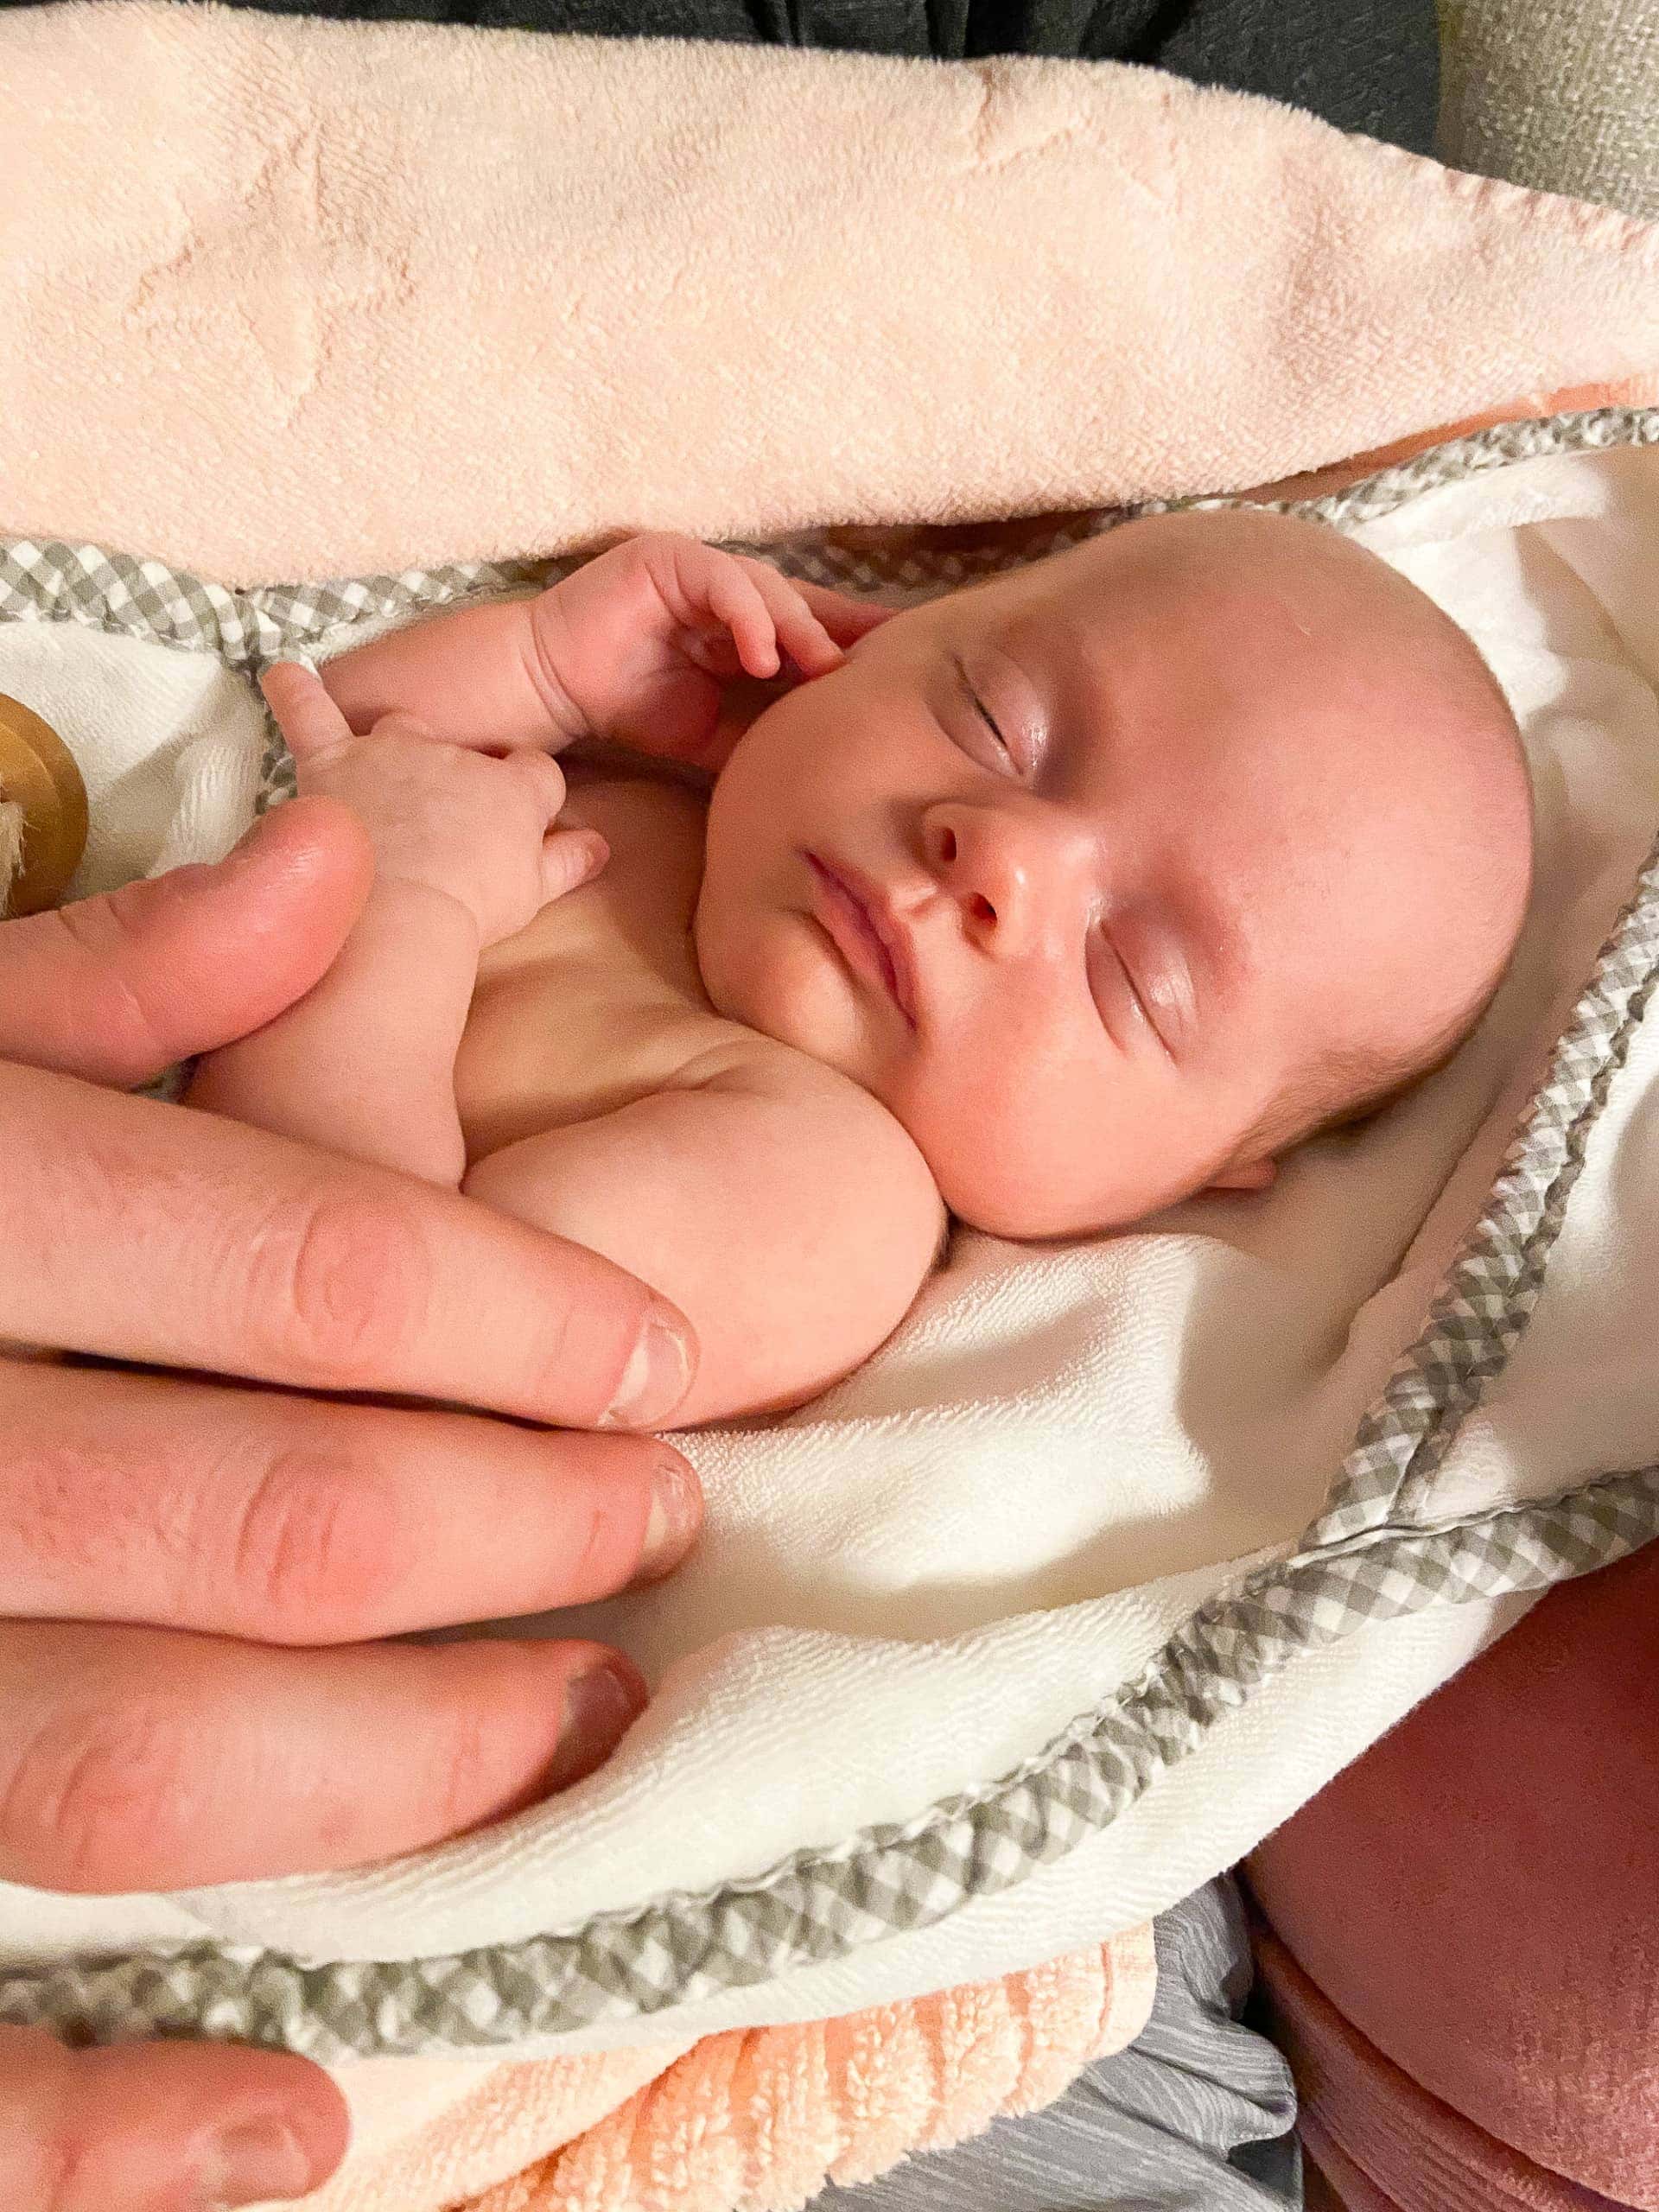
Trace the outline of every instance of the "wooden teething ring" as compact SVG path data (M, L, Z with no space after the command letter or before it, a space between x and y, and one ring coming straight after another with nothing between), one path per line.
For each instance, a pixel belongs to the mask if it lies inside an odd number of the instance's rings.
M58 902L78 866L86 842L88 822L86 793L76 761L57 734L31 709L0 693L0 802L21 805L23 820L22 868L8 886L0 881L0 915L18 917L40 912Z

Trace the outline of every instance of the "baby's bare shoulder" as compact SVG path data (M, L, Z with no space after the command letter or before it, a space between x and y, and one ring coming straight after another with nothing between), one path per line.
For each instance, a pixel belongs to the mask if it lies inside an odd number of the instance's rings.
M680 1417L692 1422L799 1404L847 1374L892 1333L938 1256L946 1217L926 1165L907 1133L880 1103L835 1072L752 1033L734 1033L689 1054L653 1090L612 1112L514 1144L474 1165L463 1186L468 1193L600 1252L667 1296L690 1319L702 1351L696 1381Z

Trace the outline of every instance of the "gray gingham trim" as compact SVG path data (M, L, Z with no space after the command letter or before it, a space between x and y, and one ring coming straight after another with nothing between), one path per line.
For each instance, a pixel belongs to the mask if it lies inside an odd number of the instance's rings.
M1424 1327L1362 1427L1322 1512L1293 1555L1267 1563L1198 1608L1142 1671L1017 1769L929 1807L906 1822L875 1826L702 1893L677 1892L528 1941L410 1961L309 1964L265 1948L208 1943L9 1970L0 1976L0 2021L48 2024L101 2041L166 2031L246 2039L331 2061L355 2055L492 2048L696 2002L945 1918L968 1899L1007 1890L1121 1815L1156 1777L1197 1747L1217 1721L1302 1654L1331 1646L1369 1623L1547 1586L1622 1558L1659 1535L1659 1466L1600 1475L1559 1497L1427 1526L1435 1471L1459 1426L1525 1329L1595 1121L1659 975L1659 852L1655 852L1602 955L1511 1146L1485 1211L1450 1268ZM67 619L214 652L248 672L285 653L305 657L333 629L360 619L547 579L556 564L476 564L366 581L237 594L88 548L16 544L0 549L0 619ZM1475 472L1559 452L1659 442L1659 410L1612 410L1497 428L1421 455L1346 492L1295 508L1344 528ZM791 572L840 584L930 592L1012 563L1007 555L861 552L798 544L765 551ZM1084 518L1020 556L1033 558L1141 512L1242 503L1229 499L1154 503Z
M308 1964L274 1950L201 1942L170 1950L9 1970L0 1980L0 2021L50 2025L105 2043L168 2032L247 2040L333 2063L350 2056L513 2046L527 2038L694 2003L945 1918L969 1898L999 1893L1076 1847L1128 1808L1155 1777L1198 1745L1211 1726L1292 1661L1376 1621L1541 1587L1611 1563L1659 1534L1659 1467L1596 1481L1552 1502L1508 1508L1436 1530L1390 1530L1382 1537L1302 1552L1199 1609L1141 1675L1012 1774L936 1804L909 1822L867 1827L830 1850L799 1852L760 1877L701 1894L670 1893L638 1910L598 1916L576 1930L407 1961Z

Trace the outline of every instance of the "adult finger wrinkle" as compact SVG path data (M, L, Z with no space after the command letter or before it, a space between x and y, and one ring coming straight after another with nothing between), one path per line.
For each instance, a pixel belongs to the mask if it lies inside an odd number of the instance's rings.
M0 1871L5 1878L59 1891L79 1893L122 1889L134 1864L169 1862L200 1817L200 1803L189 1782L200 1758L188 1713L174 1707L113 1697L49 1708L38 1726L0 1753L5 1769L0 1786Z
M341 1390L368 1389L408 1379L416 1368L429 1317L434 1269L420 1226L393 1194L371 1199L327 1187L283 1200L255 1233L246 1260L243 1291L251 1341L262 1346L263 1362L250 1371Z
M414 1529L396 1484L359 1452L301 1444L277 1450L232 1511L225 1541L226 1589L232 1612L242 1632L282 1644L344 1642L380 1632L383 1623L400 1618L399 1596L418 1567Z
M67 968L59 985L75 998L78 1021L94 1030L112 1078L139 1082L177 1057L179 1047L158 1014L165 1007L168 980L165 971L146 976L142 963L154 953L143 929L132 927L132 902L118 892L101 899L77 901L55 910ZM135 971L143 983L153 984L162 1009L152 1005L135 979ZM143 885L152 909L156 902L152 887Z
M0 1063L0 1158L6 1162L6 1205L0 1221L0 1334L79 1350L141 1352L140 1345L112 1344L98 1319L115 1303L133 1301L133 1274L143 1270L143 1305L153 1310L158 1264L179 1249L194 1253L193 1228L205 1196L200 1171L172 1144L147 1142L158 1133L168 1136L176 1109L152 1101L125 1098L76 1077ZM87 1247L125 1261L89 1274L84 1261Z
M146 1497L148 1470L118 1463L96 1442L67 1427L55 1432L27 1389L8 1389L8 1379L22 1371L0 1363L0 1432L7 1438L3 1467L0 1467L0 1608L35 1614L74 1605L89 1577L99 1573L130 1587L132 1561L149 1545L177 1549L182 1533L163 1502L158 1512Z

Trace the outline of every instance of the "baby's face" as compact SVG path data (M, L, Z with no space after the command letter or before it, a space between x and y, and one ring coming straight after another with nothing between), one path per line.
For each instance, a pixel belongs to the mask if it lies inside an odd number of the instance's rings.
M952 1211L976 1226L1020 1237L1083 1232L1131 1221L1212 1182L1258 1186L1271 1164L1233 1161L1239 1141L1319 1046L1354 1045L1433 1019L1437 992L1432 916L1412 912L1426 793L1386 671L1365 647L1366 590L1408 588L1357 547L1314 545L1307 524L1215 514L1145 519L994 582L905 611L862 639L841 667L771 704L740 743L713 796L696 942L705 984L718 1009L838 1068L883 1101L914 1137Z

